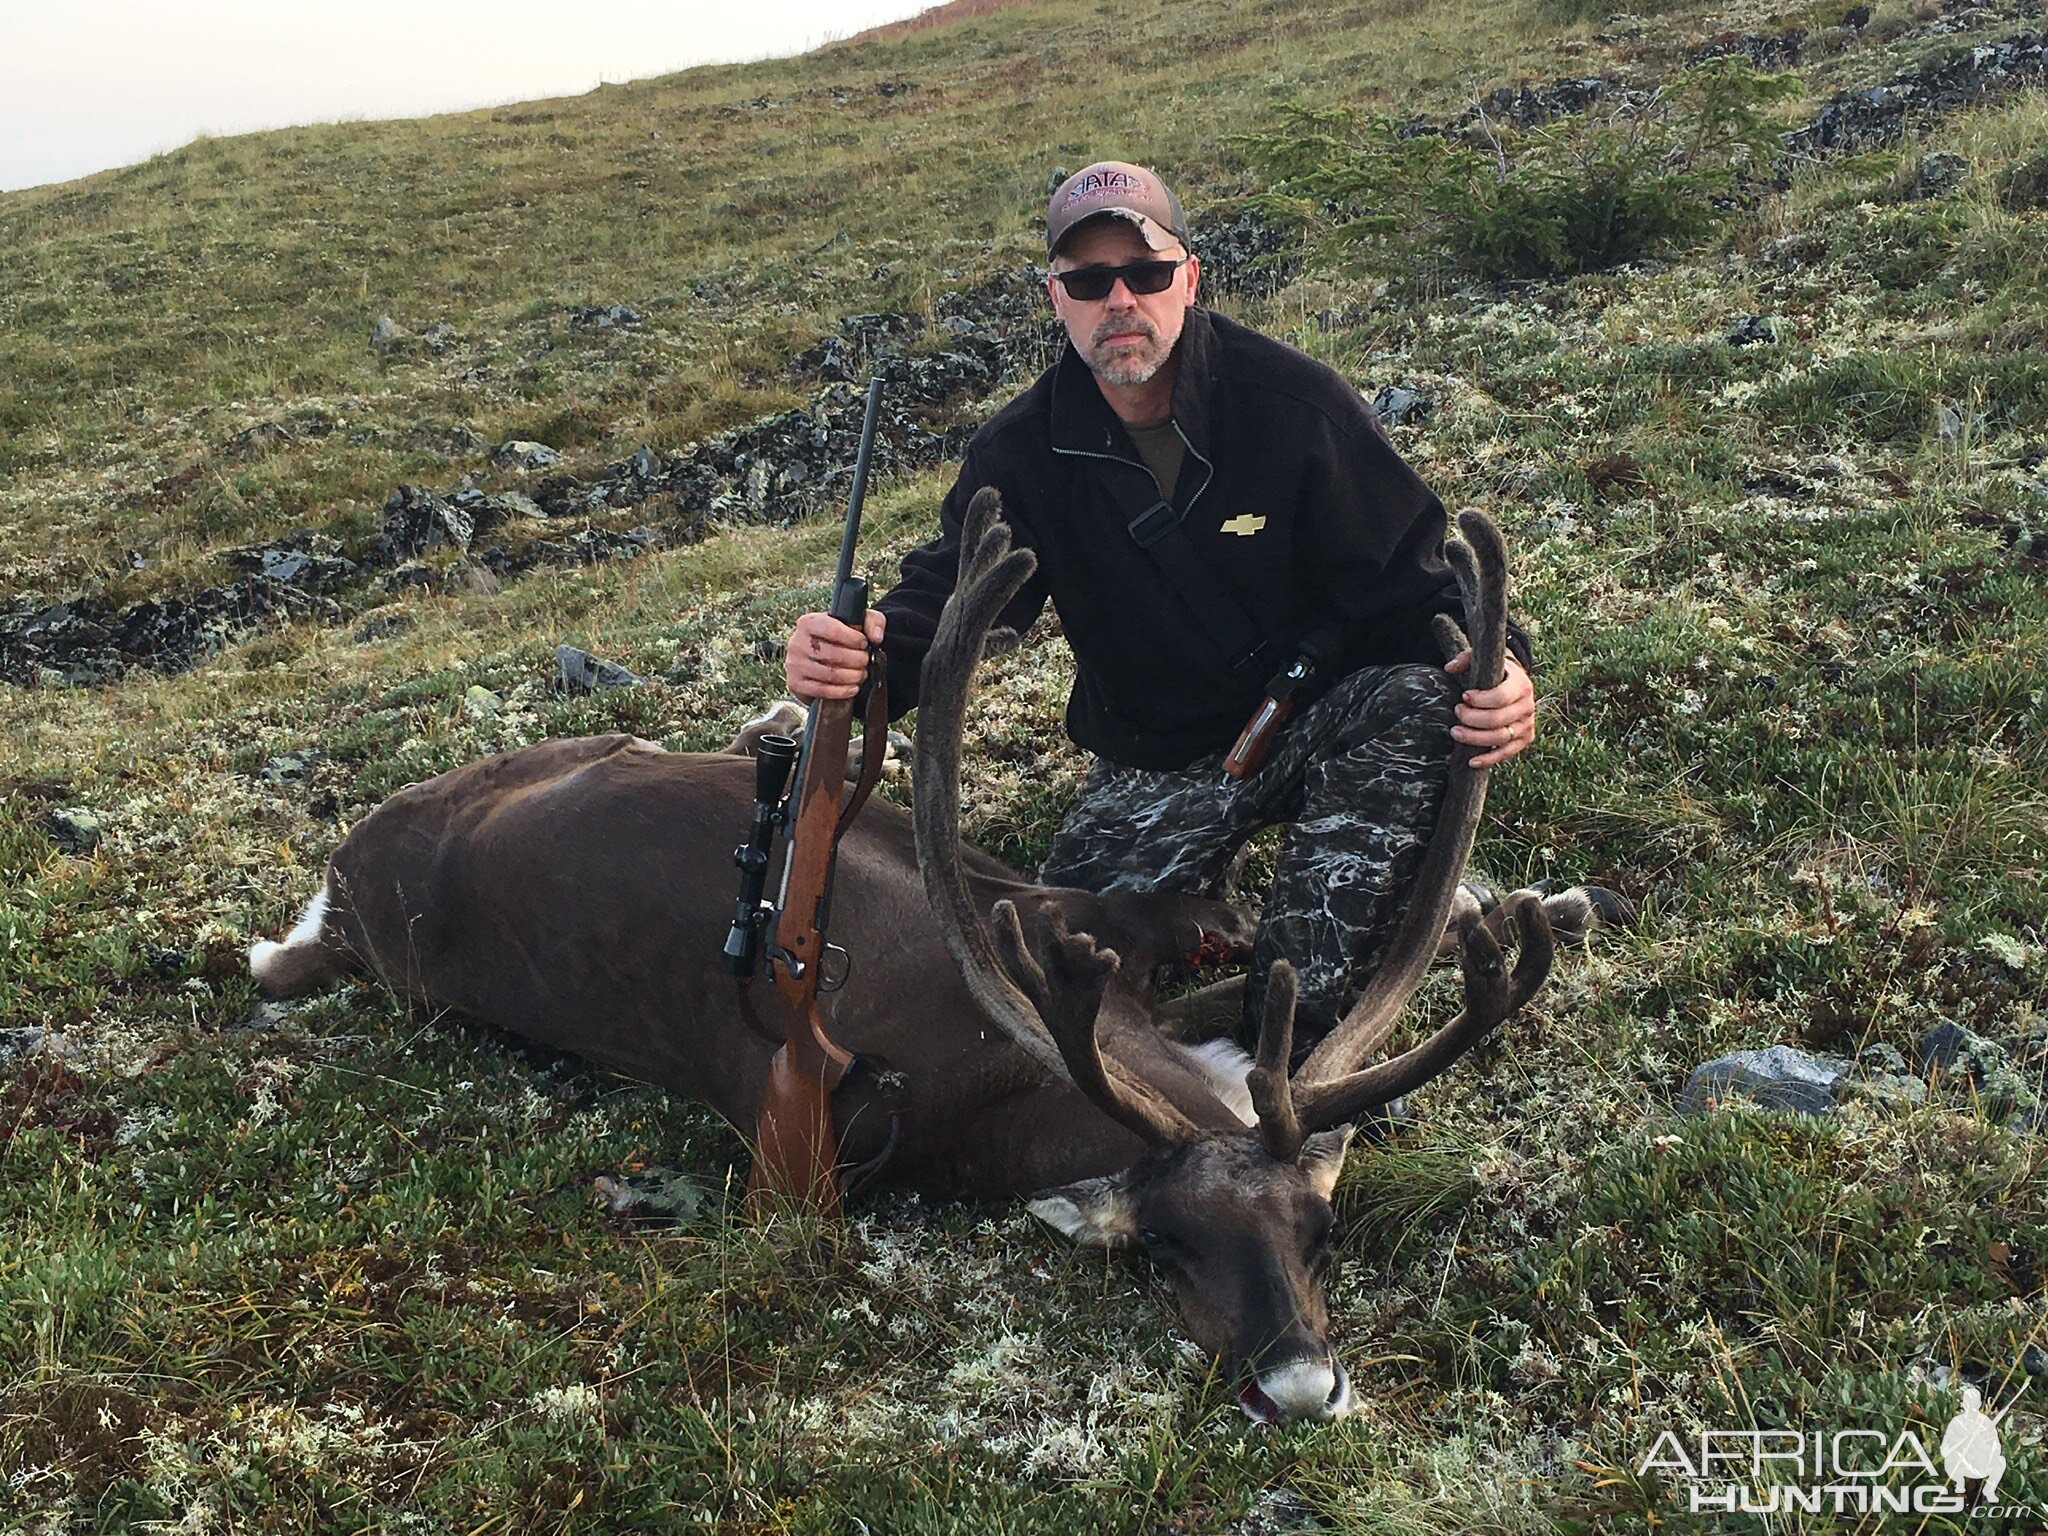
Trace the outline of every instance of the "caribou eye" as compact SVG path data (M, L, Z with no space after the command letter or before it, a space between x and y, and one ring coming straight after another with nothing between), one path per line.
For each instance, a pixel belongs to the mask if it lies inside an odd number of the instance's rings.
M1148 1254L1156 1259L1164 1255L1171 1247L1170 1239L1155 1229L1147 1227L1140 1229L1139 1236Z

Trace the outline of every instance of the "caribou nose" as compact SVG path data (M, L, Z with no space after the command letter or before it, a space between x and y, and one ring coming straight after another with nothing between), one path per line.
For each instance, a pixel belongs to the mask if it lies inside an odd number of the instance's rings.
M1350 1384L1342 1365L1332 1357L1320 1360L1298 1358L1281 1366L1260 1371L1239 1396L1245 1412L1256 1421L1270 1422L1275 1418L1329 1420L1344 1416L1351 1408Z

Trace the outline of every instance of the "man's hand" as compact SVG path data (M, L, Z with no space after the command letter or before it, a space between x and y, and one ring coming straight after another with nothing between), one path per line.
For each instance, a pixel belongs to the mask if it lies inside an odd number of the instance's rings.
M862 632L820 611L800 617L790 637L785 660L785 682L793 696L805 700L854 698L867 676L868 644L879 646L884 638L886 615L872 608L865 616L865 644Z
M1501 684L1491 689L1466 691L1456 709L1458 723L1450 731L1454 739L1485 750L1471 759L1471 767L1488 768L1522 751L1533 739L1535 731L1535 697L1532 679L1511 654L1506 657ZM1473 659L1469 647L1445 665L1445 671L1456 675L1468 671Z

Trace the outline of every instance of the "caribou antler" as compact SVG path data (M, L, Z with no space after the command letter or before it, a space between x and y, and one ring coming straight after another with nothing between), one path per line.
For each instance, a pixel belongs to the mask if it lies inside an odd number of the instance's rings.
M1288 1109L1310 1130L1336 1125L1411 1091L1439 1073L1521 1006L1547 976L1554 948L1546 915L1539 900L1515 906L1520 952L1512 976L1507 974L1499 943L1487 926L1474 926L1460 940L1467 1003L1461 1013L1417 1046L1388 1062L1361 1071L1364 1061L1383 1045L1437 953L1482 816L1488 772L1470 764L1478 748L1460 743L1454 749L1437 823L1413 884L1404 917L1374 978L1341 1022L1318 1045L1293 1079ZM1504 669L1506 556L1498 530L1483 513L1466 509L1457 520L1463 539L1447 539L1446 553L1461 586L1474 654L1467 681L1475 690L1496 687ZM1464 636L1449 618L1438 617L1435 630L1448 655L1463 647Z
M1161 1142L1176 1139L1191 1127L1154 1096L1132 1091L1121 1077L1113 1075L1102 1053L1096 1031L1105 989L1120 966L1116 952L1098 947L1090 935L1070 933L1056 908L1045 915L1047 962L1043 967L1029 947L1015 903L1002 899L992 909L995 936L1006 971L1018 981L1056 1043L1070 1082L1114 1119L1147 1140Z
M1117 972L1117 955L1052 922L1043 966L1032 954L1013 904L998 904L993 937L972 900L959 855L959 771L966 702L994 620L1036 568L1035 554L1012 548L997 492L985 487L972 498L963 523L959 572L921 671L913 801L918 866L949 949L978 1007L1049 1074L1069 1082L1118 1121L1155 1144L1184 1139L1198 1129L1167 1097L1099 1048L1097 1025L1104 994Z
M1292 965L1282 959L1270 968L1264 999L1256 1062L1246 1079L1264 1143L1277 1160L1290 1162L1299 1157L1305 1134L1293 1104L1290 1073L1294 1014L1297 996L1297 975Z

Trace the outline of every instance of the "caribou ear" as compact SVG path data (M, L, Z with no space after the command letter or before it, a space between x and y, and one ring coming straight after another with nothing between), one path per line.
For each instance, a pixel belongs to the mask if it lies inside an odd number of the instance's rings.
M1088 1179L1035 1196L1026 1203L1031 1213L1084 1246L1111 1248L1135 1247L1139 1239L1135 1204L1122 1174Z
M1314 1191L1326 1201L1333 1195L1354 1130L1353 1126L1347 1124L1311 1135L1305 1139L1297 1165L1307 1177Z

